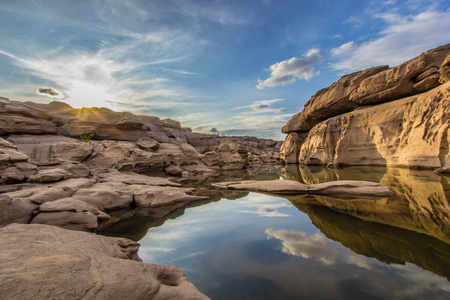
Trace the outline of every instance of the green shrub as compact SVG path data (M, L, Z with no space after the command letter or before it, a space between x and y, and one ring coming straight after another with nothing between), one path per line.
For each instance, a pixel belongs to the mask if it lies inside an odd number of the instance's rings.
M80 138L83 142L89 142L95 135L96 134L93 133L89 134L81 135Z

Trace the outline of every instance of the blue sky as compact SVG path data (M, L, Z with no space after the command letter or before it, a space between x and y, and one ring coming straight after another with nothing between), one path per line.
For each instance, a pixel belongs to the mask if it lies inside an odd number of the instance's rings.
M0 95L14 100L47 103L54 100L64 101L75 107L90 106L102 106L117 110L175 119L197 131L208 132L215 127L220 134L247 135L283 139L280 129L317 90L326 87L347 73L382 64L397 65L429 49L450 42L450 3L446 1L413 0L405 1L324 1L265 0L215 1L162 0L130 1L117 0L101 1L0 0ZM51 95L38 88L52 88L56 92Z

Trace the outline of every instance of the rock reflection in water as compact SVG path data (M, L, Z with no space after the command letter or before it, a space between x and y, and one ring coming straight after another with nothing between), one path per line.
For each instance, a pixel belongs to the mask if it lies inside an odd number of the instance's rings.
M349 167L343 168L307 167L295 165L290 165L282 169L282 178L287 179L294 179L309 184L338 180L364 180L378 182L388 187L398 195L394 197L375 200L367 199L340 199L328 197L315 197L319 202L332 209L341 212L366 220L381 223L422 233L435 237L450 245L450 205L448 199L450 191L450 183L449 178L428 171L397 168L373 167Z
M362 167L331 169L319 167L296 168L289 167L278 170L258 173L240 172L188 178L182 181L184 186L196 188L195 194L211 196L209 200L192 203L188 206L176 207L163 212L136 211L134 216L117 223L101 234L124 236L143 243L143 254L153 256L150 251L159 248L161 243L173 252L163 252L156 257L165 257L169 255L183 268L193 282L211 296L234 294L238 298L252 286L252 292L247 296L257 296L262 284L272 286L269 290L288 299L299 293L299 286L305 295L312 293L310 285L319 286L319 281L341 289L346 293L356 286L366 285L374 288L379 285L387 294L395 290L397 284L412 285L431 276L430 283L418 283L420 292L411 292L411 296L429 293L422 287L434 285L433 280L450 280L450 250L448 220L449 205L447 199L449 184L447 178L429 172L401 169ZM309 184L337 180L364 180L380 182L397 193L397 197L376 199L342 199L327 197L285 196L295 207L280 204L260 203L258 199L279 199L241 191L217 190L211 187L211 183L229 180L279 179L280 173L284 179L295 179ZM349 271L356 272L361 280L344 285ZM198 206L224 199L244 199L210 204L187 213L186 208ZM308 217L323 234L310 229L304 222ZM163 227L154 229L148 233L149 228L162 226L168 219L177 219ZM413 264L445 278L440 278L417 268ZM329 296L336 292L331 288L321 294ZM301 270L306 271L308 276L296 277ZM212 278L220 278L221 284L210 282ZM165 234L175 234L176 240L169 239ZM203 254L192 257L186 254L199 252ZM198 237L191 222L198 225ZM164 260L160 263L176 263ZM304 216L296 215L290 209ZM338 272L339 267L346 269Z
M187 177L180 180L184 187L190 187L195 188L194 196L209 196L208 200L197 201L187 204L179 203L169 206L154 208L138 208L131 210L122 210L111 212L112 219L100 225L98 233L106 236L125 237L135 241L138 241L143 238L151 227L157 227L163 225L166 220L170 219L174 219L184 214L187 208L199 206L224 199L233 200L246 197L249 192L239 191L219 190L211 187L212 183L223 181L224 179L231 180L256 180L279 179L281 175L281 165L254 165L246 169L229 171L207 175L200 175Z
M372 257L382 262L390 264L400 264L404 265L407 262L412 263L422 268L444 277L450 280L450 245L432 237L419 233L374 222L369 222L344 214L336 212L320 205L306 205L302 203L292 202L298 209L306 213L316 227L329 239L337 241L354 252L368 257ZM335 254L325 247L323 239L319 241L316 239L314 245L328 254L320 259L329 260L335 259ZM289 249L291 252L296 251L301 253L309 249L304 247L304 236L301 236L292 244L297 246L296 250ZM318 255L321 251L315 251L314 255ZM350 257L346 260L352 261Z

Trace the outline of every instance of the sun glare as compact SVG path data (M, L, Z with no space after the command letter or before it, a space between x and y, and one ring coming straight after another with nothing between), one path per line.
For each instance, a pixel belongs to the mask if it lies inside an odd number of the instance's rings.
M109 101L115 101L115 98L103 87L81 82L78 82L73 84L71 88L66 94L70 97L65 102L75 108L90 107L105 107L110 109L114 109L114 106Z

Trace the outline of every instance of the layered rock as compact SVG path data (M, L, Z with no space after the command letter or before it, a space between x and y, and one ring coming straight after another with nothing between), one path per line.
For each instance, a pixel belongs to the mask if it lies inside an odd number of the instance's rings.
M345 76L327 88L318 92L306 103L303 111L292 118L282 130L289 135L280 149L282 159L289 163L349 165L382 165L439 168L448 166L448 139L447 134L450 121L449 105L450 97L450 85L447 81L450 49L450 44L426 52L415 58L394 68L380 67L372 68Z
M0 230L0 238L2 242L2 253L0 257L0 263L2 267L0 271L0 293L4 299L60 299L64 298L79 299L210 299L198 291L187 279L183 272L177 267L173 266L142 263L137 254L139 244L123 238L112 238L81 232L71 231L52 226L40 225L26 225L12 224Z
M169 119L161 120L157 117L136 115L124 112L117 112L104 108L90 108L74 109L63 102L54 102L47 104L26 103L11 101L5 98L0 98L0 112L2 116L0 123L0 135L12 143L8 146L1 144L1 154L10 155L12 150L5 150L11 147L28 155L34 163L41 166L66 161L77 164L82 163L89 168L100 169L115 168L121 170L133 170L139 172L145 172L156 169L162 170L171 175L180 175L184 173L208 173L224 170L242 169L254 164L278 163L280 143L273 140L244 137L222 137L197 133L193 133L191 129L181 127L180 123ZM11 181L25 181L30 178L15 169L9 169L3 177ZM0 156L0 164L5 164L9 158ZM13 168L13 162L8 165ZM17 161L18 157L14 157L13 160Z
M91 231L107 227L123 218L130 217L140 210L145 210L148 216L163 216L180 207L186 206L189 202L208 199L206 197L192 195L194 190L184 188L168 179L137 174L133 172L123 173L116 169L125 169L130 165L158 163L162 165L168 161L182 162L188 155L181 155L176 151L166 151L153 156L136 146L134 142L101 141L89 143L81 142L71 138L45 135L39 136L10 136L10 140L16 144L0 139L0 169L1 181L8 184L0 187L0 227L12 223L31 223L55 225L60 227L77 230ZM182 148L194 158L197 153L189 144L162 144L161 150Z
M177 184L166 179L141 175L132 173L121 173L115 169L107 172L100 173L93 179L81 178L65 180L49 184L42 183L29 186L18 185L16 191L8 191L0 194L0 205L2 209L2 215L0 221L0 226L15 222L20 223L45 224L76 230L92 231L100 228L104 229L123 218L127 218L142 210L147 210L147 216L157 215L162 216L180 207L186 206L189 202L208 199L208 197L193 195L193 189L182 188ZM117 211L124 211L126 214L117 214Z

